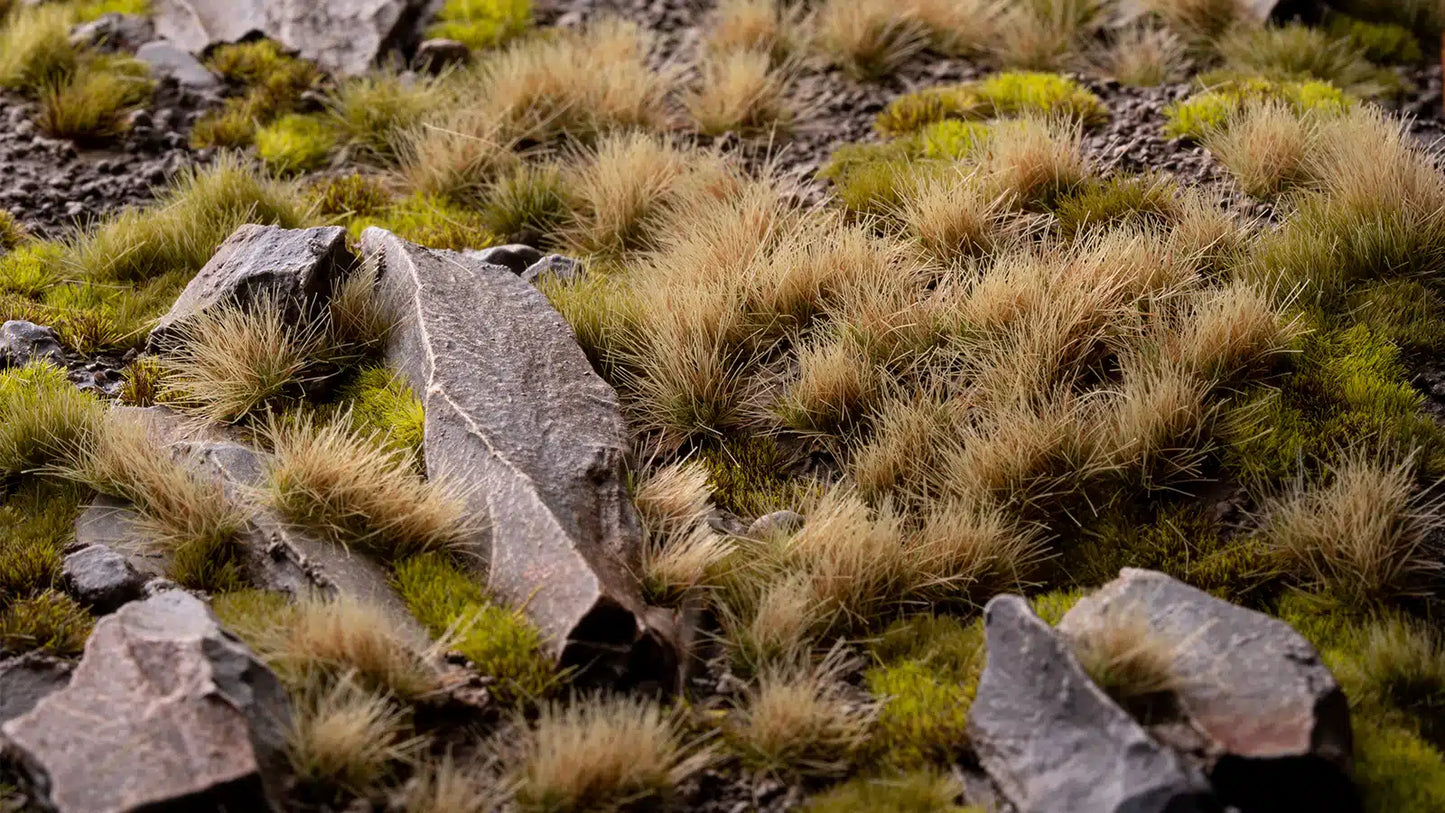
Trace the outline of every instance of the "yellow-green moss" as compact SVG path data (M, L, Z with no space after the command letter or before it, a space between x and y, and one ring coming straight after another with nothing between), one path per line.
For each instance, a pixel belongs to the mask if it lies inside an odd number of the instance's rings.
M61 576L62 551L74 538L74 523L85 496L81 489L50 481L35 480L23 484L0 505L0 609L13 600L31 596L57 585Z
M1311 112L1317 115L1337 115L1349 111L1355 104L1353 97L1325 81L1284 81L1257 78L1223 81L1182 101L1173 103L1165 108L1166 123L1165 134L1171 137L1199 139L1211 130L1225 127L1249 100L1276 100L1287 104L1297 112Z
M257 130L253 136L258 154L272 170L285 173L300 172L317 169L324 165L337 145L337 134L326 119L310 115L288 114Z
M790 478L786 474L792 461L788 452L772 437L749 435L729 440L725 445L703 449L697 458L707 472L716 505L744 517L754 517L782 509L796 509L810 486Z
M1368 326L1381 337L1408 351L1431 351L1445 344L1445 300L1433 289L1414 279L1392 279L1364 284L1348 296L1347 305L1353 319Z
M1066 236L1075 236L1087 228L1098 228L1122 225L1165 225L1178 214L1177 189L1173 182L1164 177L1120 175L1103 181L1091 180L1056 203L1055 213L1060 230Z
M13 601L0 613L0 651L18 653L39 650L62 656L78 655L81 651L93 625L90 615L71 598L55 590L47 590L33 596Z
M425 419L422 402L413 393L410 387L387 367L371 366L360 371L341 393L342 408L349 409L350 420L357 432L378 436L387 448L408 453L420 461Z
M475 49L493 48L506 42L525 32L531 23L532 0L448 0L437 14L436 22L428 29L428 36L455 40Z
M318 214L330 218L339 218L346 222L355 217L373 216L382 212L391 200L384 183L376 176L353 173L347 175L325 178L311 185L308 190L308 196L315 204Z
M81 22L91 21L107 14L124 14L144 16L151 14L151 5L150 0L86 0L75 7L76 19Z
M981 808L957 806L962 789L955 780L943 773L928 771L919 771L895 775L857 777L809 800L802 808L806 813L916 813L983 813Z
M967 717L983 662L983 632L981 622L965 623L951 617L920 616L895 623L875 642L874 653L880 664L868 670L864 679L870 692L883 702L869 743L877 760L886 766L899 769L913 769L929 765L948 766L968 751Z
M884 136L895 137L910 134L929 124L947 119L989 119L1030 114L1073 119L1088 127L1107 120L1108 112L1099 97L1074 80L1055 74L1026 71L1007 71L981 80L960 85L925 89L896 98L875 120L875 128Z
M352 219L349 229L354 238L359 238L360 233L370 226L380 226L405 239L430 248L454 250L479 249L495 244L497 239L488 228L486 220L480 212L433 196L413 195L393 203L379 215Z
M500 606L489 600L477 578L464 572L441 554L428 554L407 559L397 565L395 580L398 590L416 618L436 636L450 636L451 647L469 659L479 671L497 681L491 688L492 696L506 706L529 705L546 697L559 685L561 677L546 652L541 634L520 612Z

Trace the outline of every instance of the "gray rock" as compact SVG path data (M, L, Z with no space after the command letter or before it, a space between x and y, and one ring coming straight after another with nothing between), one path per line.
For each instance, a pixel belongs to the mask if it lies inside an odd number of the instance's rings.
M463 252L465 256L476 261L504 267L516 274L521 275L531 266L544 258L544 253L533 247L521 244L510 244L477 250L470 250Z
M747 528L747 535L752 538L759 539L792 534L802 528L805 522L804 516L792 510L780 510L759 517Z
M987 656L967 725L980 762L1008 801L1021 813L1057 813L1062 810L1095 813L1182 813L1221 810L1203 775L1153 739L1089 679L1077 661L1070 645L1034 614L1026 601L1018 596L1000 595L991 600L984 610Z
M72 667L69 662L37 652L32 652L21 656L0 661L0 724L30 712L41 699L63 688L69 683Z
M244 644L223 631L203 601L176 590L134 603L99 621L68 687L42 698L31 711L0 726L32 790L56 810L72 813L150 809L278 810L286 772L285 740L290 715L287 696L279 681Z
M343 75L363 74L381 56L415 41L415 27L428 0L156 0L153 15L158 34L194 54L200 54L213 45L236 42L258 32L286 46L330 72Z
M264 297L296 310L297 318L302 318L302 309L329 296L333 281L351 268L356 261L346 247L346 230L337 226L296 230L247 224L240 227L220 247L215 255L193 278L150 335L152 346L164 345L180 323L218 305L227 303L246 308Z
M1126 613L1147 622L1151 630L1165 639L1181 642L1174 661L1181 687L1175 692L1182 711L1211 742L1213 754L1264 760L1300 757L1318 758L1346 773L1351 768L1352 739L1348 705L1341 688L1311 644L1282 620L1226 602L1156 571L1125 568L1119 577L1080 601L1063 617L1058 630L1068 636L1083 637L1106 625L1111 615Z
M69 592L81 603L101 614L110 613L129 601L143 597L146 579L129 563L124 555L105 546L91 545L67 555L63 563L63 578Z
M190 53L165 40L153 40L142 45L136 52L136 57L148 64L153 74L159 77L172 77L180 85L200 89L215 89L220 87L220 79Z
M569 281L582 276L585 268L579 260L556 254L549 254L526 268L521 274L522 280L534 285L544 277L551 278L561 281Z
M154 27L149 18L139 15L108 13L88 22L75 26L70 33L70 41L78 47L92 47L107 50L132 51L154 37Z
M656 668L670 671L671 645L642 622L644 608L635 576L642 534L622 478L628 443L614 391L593 372L568 326L541 293L503 266L485 264L463 254L422 248L373 227L362 235L362 251L380 270L379 294L398 322L387 351L388 360L426 401L425 455L428 472L464 485L473 515L490 521L489 534L478 534L472 548L489 562L491 589L499 598L525 608L564 663L591 663L605 655L637 662L657 657Z
M418 70L430 73L439 73L448 67L467 64L471 57L470 49L465 44L455 40L438 38L424 40L419 46L412 62Z
M23 366L33 361L44 360L61 367L65 366L64 354L56 333L51 328L20 320L9 320L0 325L0 366Z

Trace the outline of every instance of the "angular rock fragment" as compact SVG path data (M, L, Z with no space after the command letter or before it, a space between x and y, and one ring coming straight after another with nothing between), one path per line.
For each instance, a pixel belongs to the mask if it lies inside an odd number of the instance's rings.
M70 41L78 47L92 47L107 51L132 51L153 38L154 28L147 16L131 14L107 13L91 21L77 25L71 30Z
M259 32L333 73L350 76L364 72L381 56L414 40L415 27L429 0L156 0L153 14L157 33L197 55L214 45L237 42Z
M802 528L805 523L805 518L799 513L789 510L780 510L759 517L749 525L746 534L750 537L756 539L765 539L776 536L785 536L794 533Z
M418 70L435 74L453 66L466 64L470 61L471 53L467 45L454 39L434 38L423 41L418 47L412 62Z
M245 308L264 298L296 309L299 319L303 304L320 302L330 294L333 282L353 266L356 261L346 247L346 231L338 226L295 230L248 224L240 227L221 246L209 262L198 272L150 335L151 346L162 345L182 322L218 305L231 304Z
M41 699L34 708L0 727L33 792L55 810L78 813L150 809L227 810L278 810L286 768L285 743L289 717L288 698L278 679L242 643L223 631L203 601L175 590L129 605L100 621L68 686Z
M992 599L985 608L986 662L969 716L968 730L982 765L1018 813L1058 813L1063 810L1096 813L1184 813L1221 810L1204 777L1151 737L1098 687L1081 668L1068 643L1034 614L1024 598L1003 594Z
M502 266L516 274L520 275L529 267L543 259L544 253L539 249L523 244L509 244L478 250L471 250L463 252L468 258L485 263Z
M69 592L81 603L101 614L112 612L124 604L143 597L146 579L127 560L125 556L105 546L91 545L67 555L63 562L63 579Z
M37 652L32 652L21 656L0 661L0 724L27 713L43 698L63 688L69 683L72 667L69 662Z
M64 354L56 333L51 328L20 320L9 320L0 325L0 367L9 366L19 367L38 360L48 361L58 366L65 366Z
M549 254L526 268L520 275L524 281L534 285L544 278L549 278L561 281L569 281L581 276L583 272L583 265L578 260L558 254Z
M141 45L136 52L136 57L147 64L155 76L172 78L180 85L197 89L219 89L221 80L190 53L165 40L154 40Z
M1313 646L1284 621L1221 600L1159 572L1126 567L1119 577L1080 601L1061 619L1059 632L1079 638L1107 625L1112 615L1126 613L1147 623L1151 631L1166 639L1180 642L1174 660L1178 688L1174 692L1183 715L1208 739L1209 758L1227 773L1245 771L1258 782L1278 785L1285 776L1298 778L1313 772L1313 786L1339 785L1351 767L1352 737L1347 698ZM1272 779L1268 776L1272 766L1279 774ZM1255 761L1246 768L1238 759ZM1218 788L1221 779L1216 769L1214 779Z
M486 264L460 253L424 249L374 227L362 235L362 253L380 264L379 294L397 321L387 353L390 362L425 401L425 453L428 473L461 481L474 514L490 521L489 537L475 540L475 550L489 561L491 591L524 609L545 634L564 663L586 663L610 653L609 661L672 657L642 620L644 608L635 576L641 531L622 479L627 442L614 391L594 373L567 324L539 292L505 267Z

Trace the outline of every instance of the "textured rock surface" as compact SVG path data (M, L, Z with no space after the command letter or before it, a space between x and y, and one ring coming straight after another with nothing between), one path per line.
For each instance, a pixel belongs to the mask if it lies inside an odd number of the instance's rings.
M418 47L413 62L417 69L431 73L438 73L449 67L467 64L471 58L470 48L463 43L449 39L436 38L423 41Z
M539 249L523 244L509 244L478 250L470 250L462 253L468 257L481 262L504 267L516 274L521 274L529 267L543 259L544 253Z
M223 243L209 262L198 272L151 334L151 343L164 342L179 323L219 304L232 302L243 308L265 297L298 309L301 303L318 301L329 295L333 280L346 272L356 261L345 246L346 232L340 226L293 230L273 226L243 225Z
M362 73L382 55L409 41L427 0L155 0L154 17L157 33L197 55L212 45L235 42L259 31L332 72L347 75Z
M9 320L0 325L0 366L22 366L36 360L47 360L59 366L65 366L64 354L56 334L51 328L20 320Z
M804 516L792 510L780 510L759 517L748 526L747 535L752 538L763 539L779 535L786 535L794 533L802 528L805 522Z
M285 764L284 745L289 716L287 697L277 678L241 643L224 632L203 602L183 592L173 591L130 604L99 622L68 687L44 697L30 712L4 723L3 732L36 794L60 811L129 811L165 805L192 810L259 810L276 808Z
M1179 642L1174 664L1180 682L1175 697L1191 725L1208 738L1207 751L1210 764L1222 759L1224 775L1214 772L1216 786L1242 784L1230 778L1248 773L1248 784L1256 787L1300 784L1317 787L1344 786L1353 753L1348 701L1314 647L1284 621L1225 602L1156 571L1125 568L1119 577L1080 601L1061 619L1059 632L1080 638L1107 625L1111 616L1125 614L1145 621L1161 638ZM1337 809L1325 799L1309 804L1315 810ZM1229 796L1252 789L1222 786L1220 792ZM1255 761L1252 766L1239 765L1239 758ZM1307 759L1324 761L1311 767Z
M989 602L984 611L987 657L968 720L970 738L986 771L1020 813L1057 813L1069 811L1096 813L1130 813L1212 811L1220 809L1203 776L1153 739L1086 676L1065 640L1034 614L1026 601L1018 596L1000 595Z
M79 601L101 614L112 612L127 602L138 599L143 595L146 579L129 563L124 555L105 546L91 545L67 555L63 562L63 578L69 592Z
M521 272L521 278L526 282L535 284L545 277L565 281L579 277L585 272L582 263L575 259L557 254L550 254L533 263Z
M72 670L71 664L66 661L39 653L33 652L21 656L0 661L0 724L25 714L32 710L41 699L65 687L69 682Z
M166 40L155 40L143 44L136 52L136 57L149 65L154 75L173 78L181 85L199 89L218 89L221 81L193 55Z
M524 607L566 662L612 651L627 658L650 649L653 656L663 654L641 621L643 608L634 574L640 546L640 529L622 479L627 439L613 390L594 373L566 323L541 294L505 267L485 264L459 253L422 249L375 227L361 237L364 255L379 260L381 297L398 320L387 357L425 401L425 454L428 473L459 481L466 489L474 514L490 521L490 540L477 539L477 550L489 559L491 588L499 597Z

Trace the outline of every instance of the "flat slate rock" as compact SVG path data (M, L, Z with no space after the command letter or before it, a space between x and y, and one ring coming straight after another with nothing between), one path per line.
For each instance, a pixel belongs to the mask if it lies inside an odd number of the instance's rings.
M30 711L0 726L32 792L60 813L105 813L146 809L229 810L279 810L286 768L285 742L290 716L287 694L276 676L241 642L223 631L203 601L173 590L127 606L99 621L69 685L40 699Z
M1021 813L1213 813L1222 810L1203 775L1156 741L1087 677L1068 644L1018 596L1000 594L985 606L986 662L969 715L968 731L981 763L1004 797Z
M146 579L121 553L103 545L89 545L65 556L62 567L63 583L76 600L100 614L112 612L124 604L143 597Z
M525 609L564 661L590 663L604 653L667 659L671 650L642 621L645 611L635 574L642 533L622 478L629 445L615 392L594 373L568 325L541 294L506 267L484 263L464 254L423 248L373 227L362 234L362 254L379 264L379 294L397 322L386 357L425 402L425 455L428 473L455 481L465 490L474 516L489 521L489 534L479 534L473 548L488 561L492 593Z
M73 667L69 662L37 652L32 652L0 661L0 724L30 712L41 699L64 688L69 682Z
M248 224L240 227L220 246L214 256L193 278L150 335L152 345L163 344L181 323L219 305L228 304L245 309L265 298L294 312L301 319L303 306L323 301L331 292L333 282L350 269L356 261L346 246L346 230L339 227L323 227L295 230Z
M157 34L198 55L215 45L237 42L260 33L311 60L331 73L356 76L373 66L381 56L414 40L418 21L429 0L155 0L153 15Z

